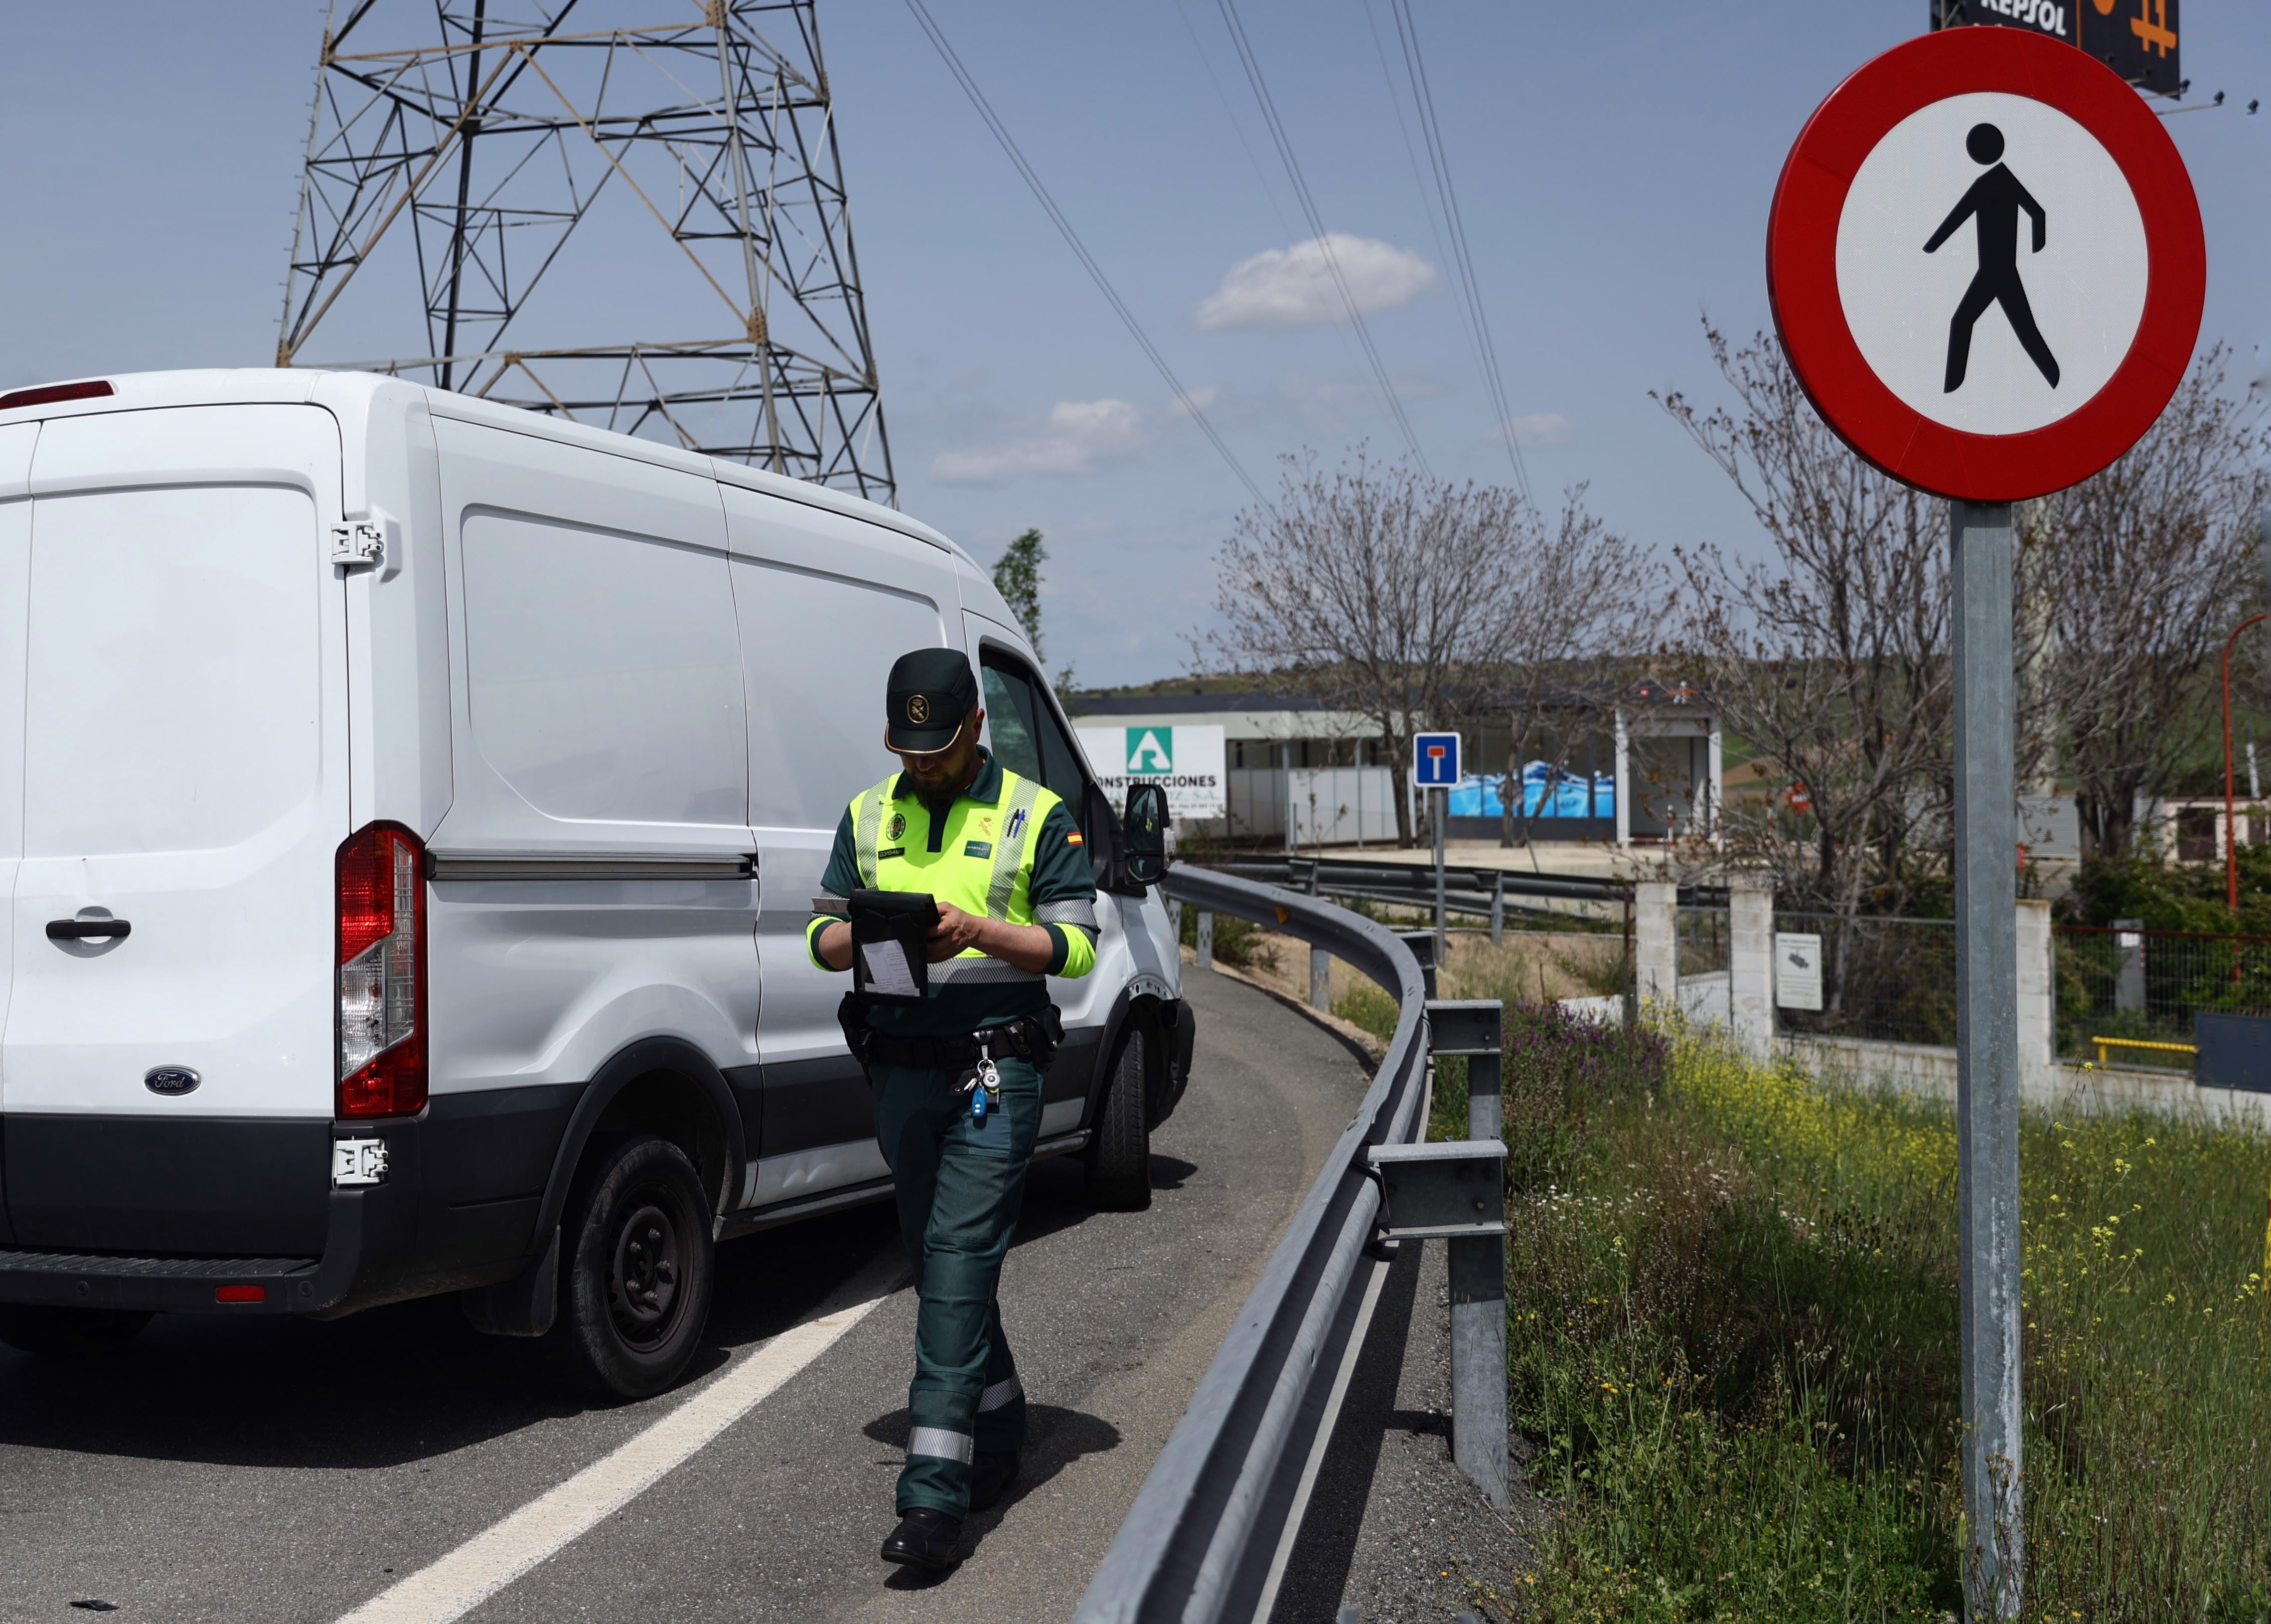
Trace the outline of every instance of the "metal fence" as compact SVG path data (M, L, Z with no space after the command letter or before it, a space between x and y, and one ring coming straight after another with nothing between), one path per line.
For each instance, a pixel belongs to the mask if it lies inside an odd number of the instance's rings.
M1723 907L1679 907L1675 917L1675 931L1678 951L1677 975L1683 979L1698 975L1727 972L1730 968L1729 909Z
M1821 938L1821 1009L1816 1011L1777 1007L1780 1029L1798 1034L1953 1046L1956 1027L1955 933L1954 920L1838 916L1776 911L1775 931L1815 935Z
M2054 929L2058 1042L2062 1056L2126 1065L2189 1068L2195 1012L2271 1015L2271 938L2059 924Z

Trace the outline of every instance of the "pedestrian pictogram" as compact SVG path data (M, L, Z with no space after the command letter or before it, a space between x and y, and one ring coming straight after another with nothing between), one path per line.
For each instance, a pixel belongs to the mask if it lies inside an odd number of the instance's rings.
M2173 143L2133 90L2089 56L2043 34L2011 27L1943 29L1888 51L1848 78L1813 115L1790 154L1776 189L1768 228L1768 287L1783 345L1817 410L1855 450L1892 476L1940 494L1980 502L2044 495L2095 473L2127 449L2163 408L2189 365L2204 296L2205 245L2193 191Z
M2018 266L2018 218L2022 211L2032 221L2032 252L2041 254L2047 243L2047 217L2043 208L2001 160L2006 144L2001 131L1992 122L1975 125L1966 137L1966 150L1977 163L1993 166L1973 184L1923 248L1932 254L1968 219L1976 222L1977 269L1951 322L1944 392L1953 393L1963 385L1975 324L1992 305L2000 305L2022 348L2053 389L2059 385L2059 368L2034 320Z

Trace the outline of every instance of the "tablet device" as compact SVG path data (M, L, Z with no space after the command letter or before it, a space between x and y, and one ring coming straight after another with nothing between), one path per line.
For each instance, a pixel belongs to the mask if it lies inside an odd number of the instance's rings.
M848 916L853 932L854 992L876 1005L906 1006L922 1005L927 991L927 934L940 918L933 896L928 894L861 889L852 894Z

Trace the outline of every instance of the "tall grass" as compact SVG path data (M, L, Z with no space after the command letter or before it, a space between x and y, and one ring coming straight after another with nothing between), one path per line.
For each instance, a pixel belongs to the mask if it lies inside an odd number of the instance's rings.
M1961 1610L1955 1136L1944 1108L1820 1084L1795 1065L1754 1063L1710 1034L1605 1032L1542 1010L1510 1011L1507 1092L1511 1400L1533 1487L1548 1506L1538 1567L1515 1597L1478 1591L1485 1610L1552 1619L1845 1620L1938 1618ZM2271 1145L2249 1131L2138 1117L2061 1123L2029 1117L2022 1134L2029 1619L2260 1620L2271 1610L2271 1310L2263 1292L2264 1195ZM1436 1131L1463 1132L1464 1104L1439 1086Z

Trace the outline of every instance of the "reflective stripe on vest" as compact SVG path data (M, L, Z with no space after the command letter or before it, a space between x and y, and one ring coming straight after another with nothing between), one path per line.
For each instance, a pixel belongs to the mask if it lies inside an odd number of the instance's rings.
M1008 811L995 845L987 903L989 917L1007 920L1016 882L1038 819L1032 815L1042 787L1032 781L1006 774L1004 777L1013 779L1014 788L1007 799Z
M864 888L879 889L878 871L879 836L883 805L887 797L887 785L877 787L863 793L855 804L855 849L857 866Z

